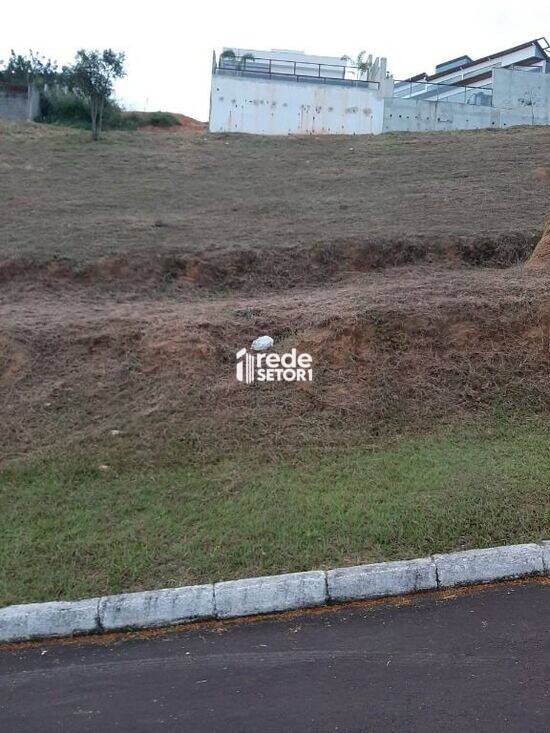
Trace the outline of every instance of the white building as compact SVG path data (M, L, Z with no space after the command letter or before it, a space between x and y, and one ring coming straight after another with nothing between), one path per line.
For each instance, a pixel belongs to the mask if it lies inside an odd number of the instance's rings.
M211 98L209 127L212 132L240 132L256 134L372 134L400 130L448 130L504 127L521 124L550 124L550 63L546 39L540 38L473 61L468 55L439 64L433 75L421 74L396 83L386 69L386 59L369 57L366 71L358 69L350 62L336 57L308 55L302 52L283 50L261 51L245 49L224 49L219 58L213 57Z
M308 55L302 52L281 50L261 51L242 49L224 49L219 58L213 58L210 116L210 130L216 132L242 132L262 134L355 133L375 133L381 131L384 95L391 92L393 81L386 77L386 59L373 59L368 73L360 72L349 62L336 57Z
M418 74L406 80L395 83L394 97L451 101L490 106L493 86L493 70L498 69L506 69L537 73L550 73L550 64L547 53L549 46L545 38L541 38L474 60L467 55L437 64L433 75L424 73Z

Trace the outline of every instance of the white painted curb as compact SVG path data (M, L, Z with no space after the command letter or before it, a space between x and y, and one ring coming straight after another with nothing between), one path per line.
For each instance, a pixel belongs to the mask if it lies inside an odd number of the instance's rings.
M260 614L323 605L327 602L326 579L325 571L311 571L307 572L221 582L214 585L216 614L218 618L224 618Z
M524 544L467 551L441 555L433 555L437 570L439 586L444 587L488 582L510 578L523 577L544 572L542 546L535 544Z
M437 588L437 579L436 566L431 558L423 558L413 560L382 563L342 568L327 571L328 596L331 601L338 602L357 599L379 598L384 596L399 595L417 591Z
M214 617L214 599L213 584L159 590L102 597L99 603L99 624L103 630L117 630L131 628L140 628L157 627Z
M0 641L13 641L60 636L71 636L96 632L99 630L98 617L99 597L75 602L53 602L13 605L0 609Z
M217 583L93 598L74 602L54 602L14 605L0 609L0 643L58 636L73 636L113 630L157 627L204 619L221 619L321 606L327 603L392 596L426 590L540 575L550 575L550 540L538 544L534 543L473 550L404 561L371 564L325 571L314 571L228 581Z

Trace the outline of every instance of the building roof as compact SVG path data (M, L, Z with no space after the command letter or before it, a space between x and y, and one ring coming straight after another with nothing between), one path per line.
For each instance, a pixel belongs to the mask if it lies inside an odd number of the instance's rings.
M436 65L436 74L440 70L448 71L457 68L461 65L459 62L467 63L472 61L471 57L465 54L458 57L448 60L442 62ZM447 67L444 69L441 67Z
M431 81L447 75L452 72L469 68L484 62L493 60L508 54L534 45L544 58L549 59L547 50L550 46L544 36L521 44L468 62L430 75L425 72L416 75L403 80L408 82L423 81ZM535 60L538 56L533 56L528 60ZM484 73L480 69L480 75ZM464 57L460 57L456 60L459 60Z

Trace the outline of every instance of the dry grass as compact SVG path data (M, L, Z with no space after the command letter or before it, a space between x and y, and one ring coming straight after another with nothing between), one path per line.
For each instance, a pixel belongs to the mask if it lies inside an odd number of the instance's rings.
M537 175L550 153L548 128L440 134L282 139L208 135L183 129L177 133L111 133L97 146L82 132L37 125L1 125L0 214L4 221L0 246L0 395L3 399L2 460L67 449L103 452L109 429L124 428L126 460L162 460L170 440L196 454L213 454L250 445L273 452L312 441L334 446L358 428L371 434L423 427L430 418L449 419L499 403L531 409L546 408L548 355L542 348L539 312L546 300L545 276L523 273L516 264L526 259L536 241L548 199L548 185ZM233 379L233 353L261 332L273 334L279 348L296 345L314 353L316 374L313 386L242 389Z
M248 295L168 292L155 298L81 288L72 282L16 293L6 287L0 309L3 344L1 391L3 398L2 434L6 460L48 450L95 451L104 456L122 447L126 461L166 462L174 444L177 457L186 454L205 459L253 448L271 454L308 444L338 445L359 429L362 437L426 427L433 419L453 420L478 409L491 411L497 403L514 410L540 411L550 406L548 383L550 356L545 346L541 317L547 310L547 278L519 269L475 269L427 265L340 276L330 286ZM271 333L281 351L294 346L313 354L316 377L313 384L239 386L234 377L234 353L260 333ZM113 443L109 437L111 429L122 429L124 438Z
M548 182L539 174L550 154L550 128L482 132L347 138L278 139L208 136L200 132L110 134L97 146L76 130L0 125L0 405L0 496L5 537L3 597L13 601L96 593L372 559L543 536L548 523L547 460L541 453L549 427L543 416L550 408L548 323L550 304L547 275L521 268L537 241L548 206ZM295 347L313 354L314 383L239 386L234 377L234 353L261 333L271 333L279 350ZM422 493L427 474L431 489Z
M0 217L2 221L1 260L29 255L46 261L58 256L82 263L112 256L169 253L185 254L216 250L320 246L409 237L494 236L516 232L530 236L539 232L548 206L548 186L535 173L550 157L550 130L544 127L458 133L393 134L374 137L257 138L244 136L210 136L196 132L178 134L138 133L111 133L98 146L87 140L85 132L35 125L20 127L0 123Z

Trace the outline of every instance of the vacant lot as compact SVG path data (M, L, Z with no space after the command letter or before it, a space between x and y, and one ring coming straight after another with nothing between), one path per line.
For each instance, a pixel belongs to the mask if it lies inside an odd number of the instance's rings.
M197 132L110 134L96 146L82 132L60 128L0 126L0 446L1 602L62 598L418 554L542 537L550 531L549 458L550 357L541 325L550 310L549 276L524 271L521 265L536 243L550 202L550 185L533 174L550 160L550 129L539 128L469 133L343 138L276 139L210 136ZM263 332L273 335L277 350L302 349L314 356L314 381L308 384L239 386L234 377L234 353Z
M534 169L550 158L550 132L546 127L497 131L346 137L274 138L168 133L112 133L98 146L87 139L87 133L43 126L19 129L0 126L0 216L2 223L1 258L10 258L28 254L49 261L56 255L80 263L102 257L198 253L235 248L271 250L276 247L357 244L376 238L467 235L475 236L539 232L548 208L548 187L533 178Z

